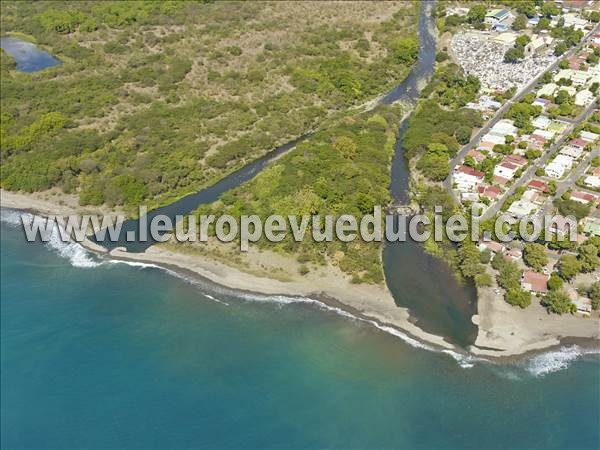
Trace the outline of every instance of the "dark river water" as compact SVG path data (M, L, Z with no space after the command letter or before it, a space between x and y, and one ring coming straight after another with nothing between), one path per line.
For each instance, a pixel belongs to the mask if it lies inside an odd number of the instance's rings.
M471 322L472 315L476 313L476 295L472 284L458 284L445 263L426 254L420 244L410 241L401 243L386 243L383 255L386 281L398 305L409 308L417 324L426 331L444 336L451 342L464 346L473 343L478 329ZM157 215L169 216L173 222L176 216L190 214L201 205L214 202L224 193L239 186L255 177L277 157L291 150L299 142L308 138L308 134L275 149L227 176L215 184L161 208L156 209L147 214L148 224ZM420 49L418 62L406 79L381 99L380 104L389 104L400 101L406 104L416 104L421 90L433 74L436 53L435 22L433 15L434 2L421 2L419 31ZM395 201L405 203L408 199L409 173L403 153L402 139L409 120L405 120L400 126L400 133L396 145L392 166L390 191ZM154 243L150 240L143 242L126 242L127 231L139 232L139 221L131 219L122 224L121 241L101 244L110 249L121 246L132 252L142 252Z
M0 47L15 59L16 65L16 70L23 72L33 72L41 70L61 64L61 61L44 51L39 49L35 44L10 36L0 38Z

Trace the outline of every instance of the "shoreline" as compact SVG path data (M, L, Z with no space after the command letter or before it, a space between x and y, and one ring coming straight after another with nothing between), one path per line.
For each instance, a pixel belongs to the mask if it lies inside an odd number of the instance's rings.
M386 286L354 284L337 268L330 266L300 277L297 276L285 281L249 273L216 260L208 256L175 252L156 245L150 247L143 253L129 253L118 248L108 252L105 248L86 239L81 245L93 253L119 260L152 264L166 269L200 278L225 288L244 293L272 296L302 297L318 301L331 308L342 310L385 331L402 333L406 339L413 339L433 350L454 352L464 356L488 358L495 361L513 361L556 348L572 341L600 348L600 317L596 310L590 318L548 315L540 305L535 303L525 310L514 308L503 301L501 295L495 294L492 287L478 291L478 314L471 319L479 327L476 342L466 350L446 341L443 337L426 332L417 326L407 308L398 307ZM8 192L0 190L0 206L45 216L79 214L83 211L41 198L37 195Z

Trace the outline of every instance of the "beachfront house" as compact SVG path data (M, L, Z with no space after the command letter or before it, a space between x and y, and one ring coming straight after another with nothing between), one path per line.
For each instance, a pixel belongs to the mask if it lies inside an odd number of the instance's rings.
M544 294L548 292L548 283L549 275L532 271L525 271L521 279L521 285L523 289L531 292Z

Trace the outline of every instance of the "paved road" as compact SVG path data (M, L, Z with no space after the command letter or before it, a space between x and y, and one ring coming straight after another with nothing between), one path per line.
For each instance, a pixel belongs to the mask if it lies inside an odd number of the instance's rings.
M548 160L564 143L567 138L576 126L588 118L593 112L596 106L596 101L595 101L583 111L572 124L567 127L556 142L546 149L542 156L523 173L519 179L515 181L511 187L489 208L485 212L482 216L482 220L488 219L496 215L500 210L506 199L514 193L518 187L523 186L534 178L536 169L545 165ZM582 167L586 167L581 162L569 177L574 176L574 173L580 171ZM568 184L564 180L560 185Z
M466 145L460 150L454 158L450 160L450 173L444 182L445 188L456 198L455 194L452 188L452 175L455 166L462 162L468 151L475 147L481 139L498 121L502 119L504 115L513 104L518 102L535 87L544 73L557 67L561 60L568 58L576 52L590 39L593 34L597 33L600 29L600 23L583 38L579 44L568 51L543 71L528 84L519 91L513 98L506 102Z

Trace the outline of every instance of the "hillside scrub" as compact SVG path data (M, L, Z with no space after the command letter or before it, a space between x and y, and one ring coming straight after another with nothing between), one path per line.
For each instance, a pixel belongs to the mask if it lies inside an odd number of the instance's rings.
M123 205L130 210L142 202L154 208L208 185L273 148L322 125L348 108L376 97L404 79L419 53L416 35L418 4L410 2L352 2L340 7L327 2L128 2L3 2L1 33L21 32L31 37L37 44L63 61L62 65L30 74L16 72L13 60L2 52L1 65L2 188L34 192L54 187L80 195L81 204Z

